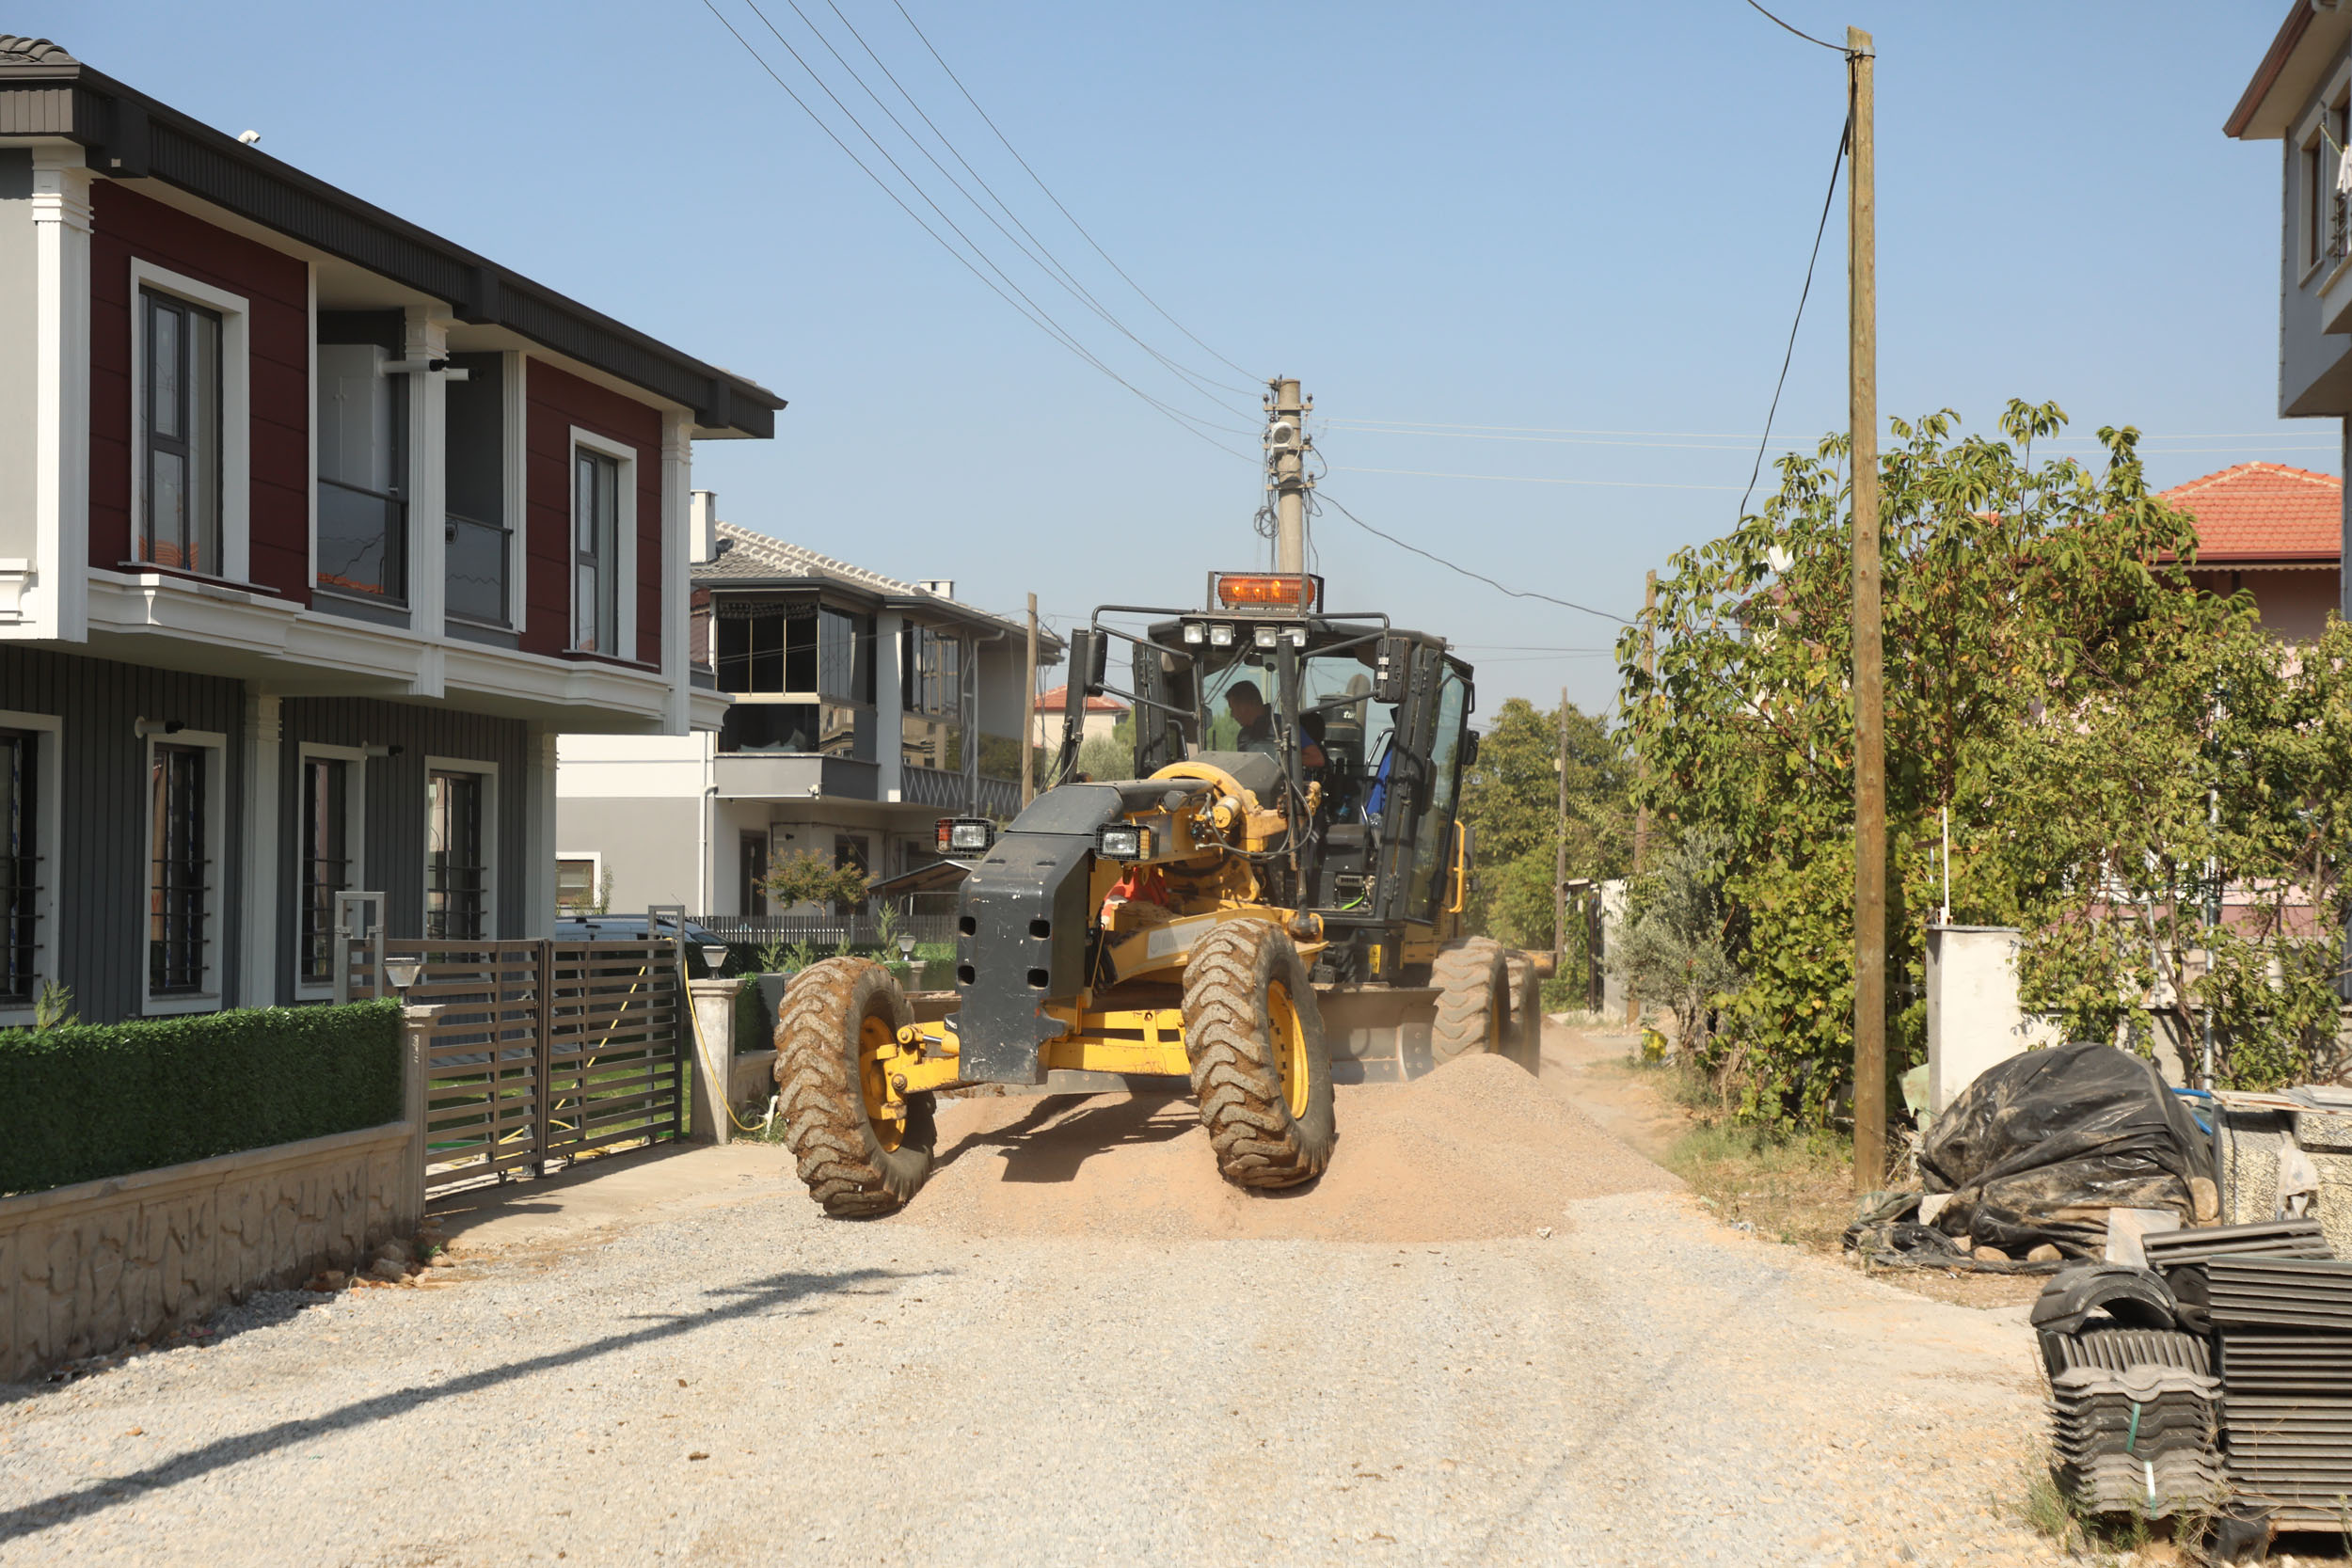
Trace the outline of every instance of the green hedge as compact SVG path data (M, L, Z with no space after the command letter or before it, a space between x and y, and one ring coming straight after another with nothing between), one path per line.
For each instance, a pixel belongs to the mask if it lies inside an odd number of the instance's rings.
M385 1123L402 1115L400 1007L394 1001L332 1006L251 1009L104 1025L72 1024L41 1031L0 1031L0 1101L8 1132L0 1139L0 1194L33 1191Z

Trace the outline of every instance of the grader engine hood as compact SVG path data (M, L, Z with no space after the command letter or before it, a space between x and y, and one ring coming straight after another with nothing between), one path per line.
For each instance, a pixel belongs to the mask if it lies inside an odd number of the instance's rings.
M1068 1000L1082 989L1092 918L1089 873L1098 829L1121 816L1122 796L1114 785L1083 784L1056 788L1033 802L974 869L964 883L959 910L958 962L960 1071L964 1081L1034 1085L1046 1080L1040 1046L1065 1032L1063 1023L1041 1010L1046 1000Z

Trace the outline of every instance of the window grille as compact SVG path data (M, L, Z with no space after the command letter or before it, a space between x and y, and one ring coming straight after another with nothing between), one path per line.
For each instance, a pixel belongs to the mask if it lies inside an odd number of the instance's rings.
M424 935L429 939L475 941L485 939L487 874L484 851L483 777L469 773L434 771L429 778L429 837Z
M39 987L40 933L38 924L40 863L37 849L38 813L43 807L36 793L38 736L23 731L0 731L0 830L6 841L0 844L0 1001L32 1003Z
M351 889L353 881L348 829L349 763L342 759L313 757L306 761L301 944L301 978L310 984L332 981L335 895Z
M156 744L151 766L151 802L153 858L151 874L149 989L154 995L201 991L206 978L210 903L208 847L206 843L206 751L200 747Z

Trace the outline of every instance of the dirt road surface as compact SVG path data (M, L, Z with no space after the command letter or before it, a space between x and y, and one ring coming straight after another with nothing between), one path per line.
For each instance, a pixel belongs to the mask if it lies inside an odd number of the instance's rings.
M944 1168L907 1213L879 1224L826 1222L766 1147L672 1154L460 1206L458 1266L416 1288L260 1297L225 1318L212 1346L152 1353L68 1385L0 1389L0 1561L245 1564L767 1563L2036 1564L2052 1557L2013 1517L2041 1419L2024 1314L1930 1302L1713 1222L1665 1175L1572 1108L1578 1050L1550 1038L1540 1085L1495 1057L1457 1064L1413 1086L1343 1089L1336 1166L1313 1192L1266 1199L1222 1189L1187 1104L1130 1098L968 1100L942 1107Z

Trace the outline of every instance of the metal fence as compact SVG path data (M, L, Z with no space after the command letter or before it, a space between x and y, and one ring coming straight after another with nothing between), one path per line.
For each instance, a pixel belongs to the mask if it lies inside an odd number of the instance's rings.
M727 970L742 973L756 967L755 951L771 944L806 945L816 957L825 957L843 947L874 947L882 942L879 919L871 912L858 915L754 917L704 915L688 917L730 947ZM894 932L912 934L919 944L952 943L956 935L953 912L896 916Z
M412 963L416 975L400 992L406 1004L440 1007L426 1033L426 1182L433 1190L524 1168L545 1175L552 1164L623 1145L676 1138L684 1132L688 1030L675 943L668 941L486 941L469 942L399 940L349 946L345 957L348 995L384 995Z

